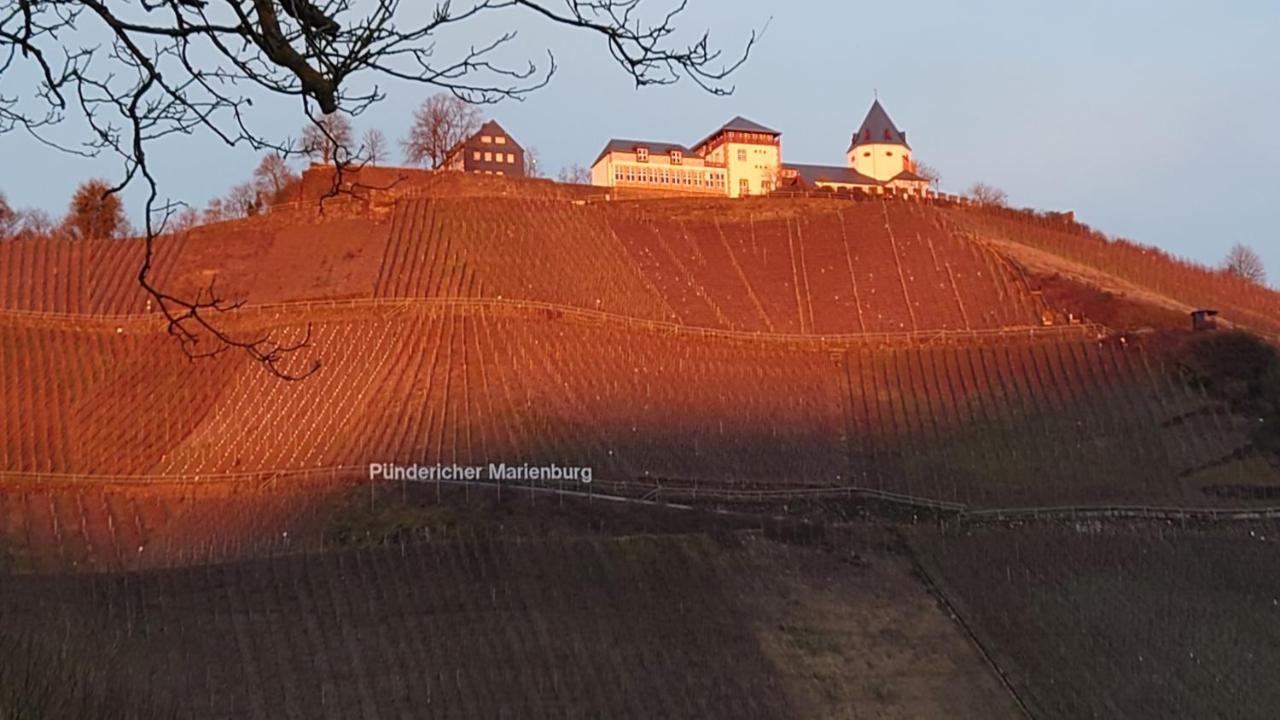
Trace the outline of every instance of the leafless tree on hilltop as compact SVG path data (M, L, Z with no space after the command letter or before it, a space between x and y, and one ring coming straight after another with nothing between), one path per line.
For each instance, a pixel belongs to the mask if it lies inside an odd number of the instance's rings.
M264 156L254 172L254 182L261 196L265 196L270 203L276 203L283 202L285 193L299 181L299 177L287 163L284 157L279 153L273 151Z
M389 157L387 138L382 131L376 128L370 128L363 133L361 140L361 149L357 156L371 165L377 166L385 162Z
M481 115L477 107L451 94L443 93L428 97L414 113L412 125L407 136L402 142L407 162L437 168L443 163L452 148L476 132L481 123Z
M1266 282L1266 275L1264 265L1260 256L1249 247L1243 244L1236 244L1229 252L1224 263L1224 268L1227 273L1240 277L1255 283L1262 284Z
M529 146L524 149L523 158L523 169L526 177L535 178L542 177L543 172L540 165L541 158L540 153L537 148L533 146Z
M941 176L938 170L932 166L922 162L917 162L915 168L915 173L920 177L926 180L937 189L941 181Z
M18 225L18 214L9 204L4 194L0 192L0 239L7 239L13 236Z
M558 182L569 184L580 184L587 185L591 184L591 175L588 169L580 165L575 165L564 167L560 170L558 177Z
M966 194L971 198L982 204L1004 207L1008 205L1008 197L1006 192L994 186L980 182L972 184Z
M137 279L168 320L168 331L191 357L218 355L230 349L243 350L279 378L298 379L316 371L318 361L297 374L281 363L308 342L286 344L268 338L237 336L216 319L218 314L237 307L209 289L192 297L175 295L156 285L152 275L156 241L183 203L163 197L150 161L155 142L203 131L230 145L295 155L300 149L261 127L273 120L272 112L257 110L263 98L289 98L323 132L322 116L359 114L384 97L382 85L393 81L437 88L476 105L522 97L546 84L557 66L550 50L542 63L503 64L519 26L533 22L576 29L598 40L637 86L670 84L684 78L717 95L732 91L722 83L744 62L757 38L753 32L741 56L725 59L704 33L683 44L675 32L689 0L651 18L644 17L642 0L471 0L425 4L386 0L154 0L138 3L101 0L9 0L0 8L0 67L9 81L0 90L0 132L26 132L38 141L85 157L112 153L121 160L121 173L107 195L140 181L147 190L142 216L145 249ZM343 150L332 133L322 133L337 162L338 176L355 155ZM463 49L448 57L440 49L448 39ZM84 135L67 140L68 128L80 128ZM23 86L16 78L34 77Z
M352 143L352 127L350 122L343 114L335 113L318 117L305 127L302 136L302 152L313 159L325 164L347 164L351 159L350 147Z

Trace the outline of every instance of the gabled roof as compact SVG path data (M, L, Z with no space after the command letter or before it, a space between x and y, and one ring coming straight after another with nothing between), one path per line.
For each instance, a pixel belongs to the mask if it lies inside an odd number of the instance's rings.
M861 144L895 144L907 147L906 133L898 129L877 99L874 102L862 124L853 137L850 150Z
M483 123L475 133L454 145L448 152L442 164L447 164L462 148L470 148L475 144L480 144L479 138L486 135L491 136L501 135L507 137L508 141L505 147L511 147L523 151L523 147L498 123L494 119Z
M517 148L523 150L523 147L516 141L514 137L503 128L499 123L494 120L489 120L482 125L477 132L468 139L468 143L486 135L493 136L501 135L508 138L508 145L513 145Z
M832 166L793 164L783 164L783 169L795 171L806 184L815 185L821 182L855 185L876 186L883 184L873 178L864 175L851 168L843 166Z
M908 181L912 181L931 182L926 178L921 176L911 171L904 171L891 178L890 182L899 180Z
M647 148L651 154L668 154L673 151L678 151L685 155L690 156L697 155L692 150L681 145L673 143L637 140L611 139L600 153L592 164L594 165L607 154L613 152L634 152L636 148Z
M737 116L696 144L694 148L702 148L712 139L724 132L729 131L757 133L780 136L782 133L741 116Z
M737 116L720 128L717 132L729 130L733 131L761 133L775 135L781 135L781 132L772 129L741 116Z

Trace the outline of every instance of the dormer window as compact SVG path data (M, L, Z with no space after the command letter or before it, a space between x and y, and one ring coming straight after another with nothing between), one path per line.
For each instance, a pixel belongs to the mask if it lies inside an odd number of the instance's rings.
M636 148L636 158L638 162L648 162L649 158L649 150L646 148Z
M891 140L891 132L887 127L883 132L883 136L885 141Z
M672 150L670 153L670 158L671 164L676 165L681 165L683 158L683 153L678 150Z
M864 140L866 141L870 141L871 139L871 134L869 129L868 129L864 131Z

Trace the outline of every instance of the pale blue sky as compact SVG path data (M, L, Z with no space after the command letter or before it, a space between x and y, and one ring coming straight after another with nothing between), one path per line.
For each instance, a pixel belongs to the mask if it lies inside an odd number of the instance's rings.
M738 91L727 99L708 96L691 84L636 90L595 39L522 20L519 44L526 50L554 49L561 69L550 86L522 103L508 102L488 110L526 145L538 147L549 175L568 163L589 164L610 136L692 143L739 113L783 131L784 155L788 161L841 164L849 138L878 91L893 120L908 132L917 157L941 171L944 189L957 193L977 179L1005 188L1015 205L1075 210L1081 219L1110 234L1125 236L1204 262L1216 263L1234 242L1250 243L1263 255L1274 282L1280 278L1280 119L1280 2L1257 0L1211 3L1176 0L1037 2L1022 0L894 3L845 0L694 0L685 28L712 27L713 39L735 48L752 27L770 26L750 61L733 79ZM210 138L195 137L167 146L157 166L171 193L199 205L248 177L255 160L252 151L220 149ZM111 173L112 164L58 156L16 135L0 136L4 166L35 168L39 182L18 182L6 171L0 185L13 204L62 211L75 184L87 175ZM376 125L394 140L404 133L411 109L428 93L424 89L392 85L388 102L355 121L358 129ZM262 130L287 134L301 127L292 107L280 106Z

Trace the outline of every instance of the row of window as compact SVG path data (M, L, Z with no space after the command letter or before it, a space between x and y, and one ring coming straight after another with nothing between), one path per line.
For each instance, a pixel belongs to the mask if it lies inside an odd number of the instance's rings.
M739 179L739 193L742 195L746 195L750 194L750 180L746 178ZM767 180L761 180L761 192L767 194L773 191L774 185L773 181Z
M481 136L480 140L484 144L492 144L505 145L507 140L506 136Z
M643 163L648 163L650 156L648 148L636 148L636 161ZM681 165L683 160L683 155L682 151L676 150L670 150L669 155L671 164L676 165Z
M496 162L510 164L515 164L515 155L511 153L505 153L482 152L477 150L473 152L473 161L480 161L482 157L484 162Z
M650 157L650 151L646 148L636 148L636 161L643 163L649 162ZM669 152L671 165L682 165L683 153L677 150L673 150ZM740 148L737 152L737 160L745 163L748 159L748 151ZM765 150L756 150L756 154L766 154Z
M710 172L694 170L676 170L658 166L638 168L618 165L614 167L615 182L622 183L664 185L695 188L724 189L726 177L723 172Z

